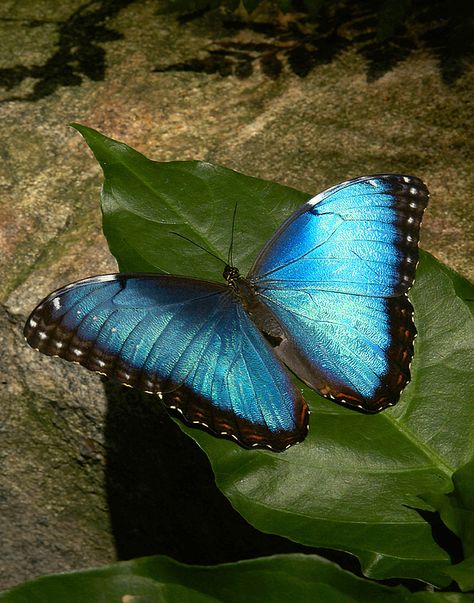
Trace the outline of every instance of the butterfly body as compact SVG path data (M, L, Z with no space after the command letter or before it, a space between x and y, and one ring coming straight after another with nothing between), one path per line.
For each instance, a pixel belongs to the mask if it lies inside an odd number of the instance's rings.
M223 274L236 302L240 303L253 322L267 339L275 344L277 340L281 340L283 333L281 327L275 317L265 304L260 300L253 283L248 279L241 276L237 268L226 265Z
M415 330L412 317L413 310L406 294L413 281L418 254L418 235L422 214L428 200L428 191L419 179L400 175L378 175L354 179L325 191L296 210L263 248L246 278L234 266L226 265L223 284L192 278L153 274L114 274L84 279L51 293L32 313L24 329L29 344L47 354L61 356L141 390L160 395L169 408L179 411L187 422L203 426L216 434L233 438L245 447L267 447L278 452L305 438L309 412L300 390L294 385L288 368L318 393L349 406L374 413L395 403L409 380Z

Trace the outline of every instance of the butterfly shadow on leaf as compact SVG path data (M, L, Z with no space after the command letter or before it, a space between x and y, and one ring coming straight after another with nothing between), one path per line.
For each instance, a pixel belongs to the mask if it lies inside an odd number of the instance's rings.
M186 563L213 564L271 554L293 552L316 552L311 549L276 536L262 533L250 526L233 508L215 484L213 474L206 456L174 423L158 397L127 388L104 378L104 389L108 402L105 430L106 450L105 487L117 557L121 560L156 554L165 554Z

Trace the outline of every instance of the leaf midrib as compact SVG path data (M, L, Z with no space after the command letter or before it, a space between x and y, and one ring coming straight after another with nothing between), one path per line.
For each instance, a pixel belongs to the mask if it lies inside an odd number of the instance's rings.
M303 517L311 521L320 521L324 523L329 523L349 525L358 525L367 526L380 525L387 526L392 525L405 527L412 526L424 526L428 525L421 517L411 520L389 520L383 519L379 521L372 520L368 521L349 519L344 519L339 517L328 519L327 515L313 514L302 512L299 508L296 512L293 507L289 509L282 507L277 507L273 506L272 509L276 512L294 517ZM255 507L268 510L268 506L263 502L240 491L236 490L238 497L245 500L248 507ZM395 556L391 554L389 555L384 553L385 556ZM233 500L232 499L232 494L227 495ZM366 551L371 549L362 549ZM405 557L397 557L402 559Z

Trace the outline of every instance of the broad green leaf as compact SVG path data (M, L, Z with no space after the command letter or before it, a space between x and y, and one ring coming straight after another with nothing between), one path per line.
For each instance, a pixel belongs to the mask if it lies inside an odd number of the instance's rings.
M0 602L5 603L245 603L253 602L270 603L302 603L322 601L326 603L408 603L412 602L441 603L469 603L474 597L452 593L418 593L413 595L403 587L388 587L357 577L319 556L295 554L263 558L216 566L187 566L164 556L143 558L115 564L105 568L39 578L0 595Z
M463 561L446 569L446 573L458 583L461 590L466 591L474 591L474 555L472 555Z
M286 215L311 196L292 189L240 174L231 170L204 162L192 161L159 163L151 161L126 145L107 138L91 129L75 125L89 144L106 175L102 192L103 228L111 251L116 258L122 271L151 271L196 276L213 280L222 280L223 264L204 251L176 236L174 232L187 237L227 261L234 209L237 204L234 262L244 273L249 269L262 242L271 236Z
M443 521L461 540L465 557L465 561L446 569L446 573L458 582L462 590L474 590L474 460L472 460L455 472L453 476L454 490L445 495L429 496L425 497L439 512Z
M243 516L260 530L276 533L305 544L340 549L359 556L365 575L378 579L396 576L411 577L442 585L450 581L442 570L449 565L448 555L434 542L430 526L415 509L431 507L419 497L427 493L443 494L451 490L451 474L470 459L473 440L472 401L473 318L464 298L473 299L473 286L423 252L412 294L418 331L412 381L396 407L375 416L363 415L336 405L305 389L306 397L312 409L310 434L304 442L283 453L243 450L230 441L217 439L198 429L183 428L204 449L211 461L219 487ZM104 169L105 179L102 197L105 234L122 270L158 270L219 280L223 265L200 249L169 233L176 230L226 260L227 256L233 210L237 206L234 260L245 274L260 248L286 216L310 196L295 190L201 162L154 163L126 146L83 126L77 126Z

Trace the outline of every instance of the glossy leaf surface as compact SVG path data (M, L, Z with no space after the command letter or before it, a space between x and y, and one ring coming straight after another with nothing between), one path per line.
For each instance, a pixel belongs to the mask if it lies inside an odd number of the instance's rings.
M396 576L411 577L442 585L450 582L443 570L449 565L449 556L434 542L430 526L415 509L433 509L419 495L449 492L453 472L469 460L473 442L472 403L474 396L471 374L474 344L473 317L466 301L474 297L472 285L425 253L421 257L416 283L411 293L418 333L412 370L413 378L396 407L375 416L363 415L328 402L306 388L304 394L312 409L310 434L303 443L281 454L262 451L248 451L196 429L184 428L208 454L218 484L237 510L256 527L310 545L341 549L359 556L365 575L378 579ZM79 129L103 167L105 180L102 198L105 234L122 270L146 271L154 270L218 280L223 266L214 258L170 232L177 231L227 260L233 209L238 202L234 256L235 264L245 273L262 246L288 214L311 195L201 162L154 163L131 149L81 125Z
M457 582L463 591L474 590L474 460L472 460L455 472L453 478L454 490L446 494L427 498L439 512L445 524L461 539L465 560L445 570Z
M181 603L185 601L191 603L247 603L251 601L260 601L268 603L323 601L327 603L365 603L369 601L376 603L467 603L474 600L474 596L445 593L411 593L403 587L387 587L357 577L321 557L300 555L286 555L251 560L211 567L183 565L166 557L149 557L121 563L99 569L39 578L0 595L0 602L6 603Z

